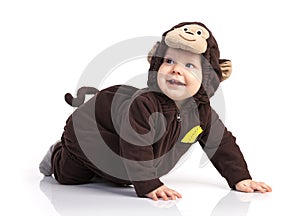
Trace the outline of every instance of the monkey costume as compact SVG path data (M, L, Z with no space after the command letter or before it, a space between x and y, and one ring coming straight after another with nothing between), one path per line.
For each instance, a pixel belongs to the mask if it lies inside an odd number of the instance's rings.
M124 85L113 86L99 91L94 88L84 87L79 89L77 99L68 94L64 97L71 106L79 106L67 120L61 140L52 147L50 152L40 164L40 171L46 175L54 174L57 181L63 184L79 184L88 183L96 176L121 185L133 185L138 196L142 197L146 194L163 185L159 178L169 172L176 164L183 155L197 141L221 175L227 180L229 187L234 188L236 183L245 179L251 179L246 163L233 135L226 128L210 105L209 99L216 91L221 81L227 78L231 72L231 64L228 68L228 61L219 60L219 49L216 41L209 29L204 24L197 22L185 22L177 25L164 33L161 41L156 44L150 53L149 61L150 65L148 76L147 88L139 89ZM165 53L168 47L181 49L198 54L201 62L203 76L202 85L196 94L189 98L181 108L177 107L174 101L163 94L157 83L157 72L164 59ZM84 104L84 93L95 93L95 96ZM46 162L51 155L51 166L46 166Z

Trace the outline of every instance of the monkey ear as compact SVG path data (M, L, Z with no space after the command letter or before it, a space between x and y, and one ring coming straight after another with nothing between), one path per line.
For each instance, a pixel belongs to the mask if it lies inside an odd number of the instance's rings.
M160 43L161 42L157 41L150 51L148 53L147 59L150 64L151 64L151 61L152 57L155 53Z
M222 74L221 82L229 78L232 72L232 64L230 60L224 59L220 59L219 62Z

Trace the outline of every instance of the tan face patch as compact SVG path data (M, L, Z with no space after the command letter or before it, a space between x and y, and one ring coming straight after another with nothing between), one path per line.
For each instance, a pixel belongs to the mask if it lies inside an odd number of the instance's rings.
M179 28L175 28L175 29L167 33L165 40L166 44L170 47L174 48L178 48L198 54L204 53L206 51L207 47L207 43L206 39L210 38L209 37L209 32L203 27L196 24L189 24L191 25L186 25Z

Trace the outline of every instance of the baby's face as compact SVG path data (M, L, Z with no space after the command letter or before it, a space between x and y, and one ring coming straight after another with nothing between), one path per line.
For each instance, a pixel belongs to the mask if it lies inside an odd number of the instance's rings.
M193 96L197 93L201 85L202 81L202 72L200 56L191 52L185 51L180 49L168 48L165 55L164 61L160 67L158 71L157 79L158 85L163 93L175 101L181 101Z

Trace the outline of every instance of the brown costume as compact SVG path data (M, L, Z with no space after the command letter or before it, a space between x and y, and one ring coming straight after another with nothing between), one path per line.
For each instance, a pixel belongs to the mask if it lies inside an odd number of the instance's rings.
M138 89L128 86L114 86L100 91L91 99L78 107L68 119L60 142L55 146L52 158L52 168L56 179L63 184L76 184L87 183L96 175L118 184L133 184L138 196L143 196L163 184L158 178L168 173L192 144L199 142L213 164L232 188L240 181L251 178L244 158L232 135L225 127L210 105L209 99L217 89L222 78L222 71L219 64L219 51L218 46L211 32L201 23L194 22L192 23L181 23L163 34L163 38L156 48L155 53L151 58L148 80L148 88ZM176 36L167 34L182 28L188 37L188 41L193 41L192 37L194 33L200 34L202 42L196 49L201 59L203 76L202 85L198 92L192 97L179 109L173 101L161 92L157 84L157 72L163 60L164 54L168 47L181 43L179 48L191 51L196 46L176 41ZM72 99L72 95L66 95L66 100L69 104L78 105ZM83 93L90 88L82 88ZM194 30L198 26L201 32Z

